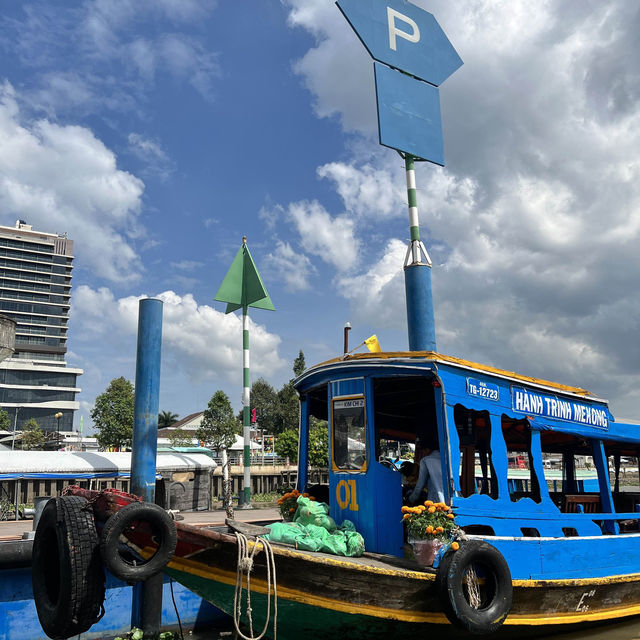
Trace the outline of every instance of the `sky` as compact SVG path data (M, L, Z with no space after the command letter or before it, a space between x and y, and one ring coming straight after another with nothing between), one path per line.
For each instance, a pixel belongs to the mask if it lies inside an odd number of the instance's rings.
M349 320L353 347L375 332L384 351L408 349L402 266L409 234L404 163L397 153L378 144L372 60L332 0L0 0L0 224L12 226L19 217L43 232L66 233L75 243L68 363L83 369L76 422L89 426L93 401L115 376L134 379L138 300L147 295L164 300L160 409L184 416L203 409L217 388L226 391L236 409L241 409L242 379L241 317L213 299L244 236L277 311L251 310L251 378L263 377L277 388L293 376L292 362L302 348L308 366L342 354L343 324ZM434 14L465 64L440 86L446 167L419 162L416 169L421 233L432 259L437 347L443 353L584 388L609 401L615 417L640 418L640 66L640 6L629 1L418 0L414 3Z

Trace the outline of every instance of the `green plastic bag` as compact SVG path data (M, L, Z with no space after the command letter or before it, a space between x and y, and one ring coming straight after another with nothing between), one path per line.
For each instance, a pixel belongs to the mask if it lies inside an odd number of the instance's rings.
M355 530L355 526L350 520L345 520L340 528L336 527L334 520L328 515L329 507L324 503L317 503L301 496L298 500L298 508L294 517L294 522L288 523L275 523L269 526L270 534L263 536L270 541L291 544L296 548L311 551L318 551L335 555L350 557L357 557L362 555L365 549L363 537Z
M315 525L324 528L332 533L336 528L336 522L328 515L329 511L329 506L325 503L313 501L301 495L297 501L298 506L292 522L304 525Z

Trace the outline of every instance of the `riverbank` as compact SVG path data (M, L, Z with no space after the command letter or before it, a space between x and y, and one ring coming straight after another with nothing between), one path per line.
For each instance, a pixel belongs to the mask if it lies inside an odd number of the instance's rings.
M271 505L263 507L260 503L256 503L252 509L235 508L234 513L235 519L244 522L257 522L281 519L279 510ZM218 509L209 511L183 512L179 513L183 522L201 527L223 525L226 516L224 510ZM13 521L0 521L0 542L23 539L23 534L32 531L32 519Z

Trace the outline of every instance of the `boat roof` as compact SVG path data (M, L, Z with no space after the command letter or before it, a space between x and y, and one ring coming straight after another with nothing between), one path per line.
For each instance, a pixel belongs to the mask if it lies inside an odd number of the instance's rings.
M551 389L584 397L596 398L591 392L582 388L562 384L547 380L524 375L514 372L431 351L411 351L405 352L399 351L397 352L371 352L355 354L349 354L328 360L313 366L300 376L299 380L319 369L332 365L357 361L364 361L374 363L378 361L406 361L426 363L439 363L496 376L528 384Z
M14 474L18 473L35 474L54 474L59 473L74 474L107 474L112 473L116 475L129 474L131 469L131 452L92 452L38 451L15 451L0 451L0 474ZM203 454L187 454L175 453L162 455L157 457L156 468L157 472L170 470L181 471L200 469L212 469L216 467L216 463L210 458Z

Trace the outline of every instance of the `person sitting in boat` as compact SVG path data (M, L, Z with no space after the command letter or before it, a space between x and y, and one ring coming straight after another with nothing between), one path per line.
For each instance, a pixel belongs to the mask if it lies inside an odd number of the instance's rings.
M419 465L411 461L404 461L400 467L400 472L402 475L402 491L403 503L407 500L409 495L414 489L418 481L419 469Z
M409 504L416 504L423 501L423 492L426 487L427 495L427 499L436 502L444 502L444 497L441 460L437 442L427 439L422 444L422 449L424 454L419 463L419 472L417 481L415 487L408 497ZM418 444L416 447L416 454L418 451Z

